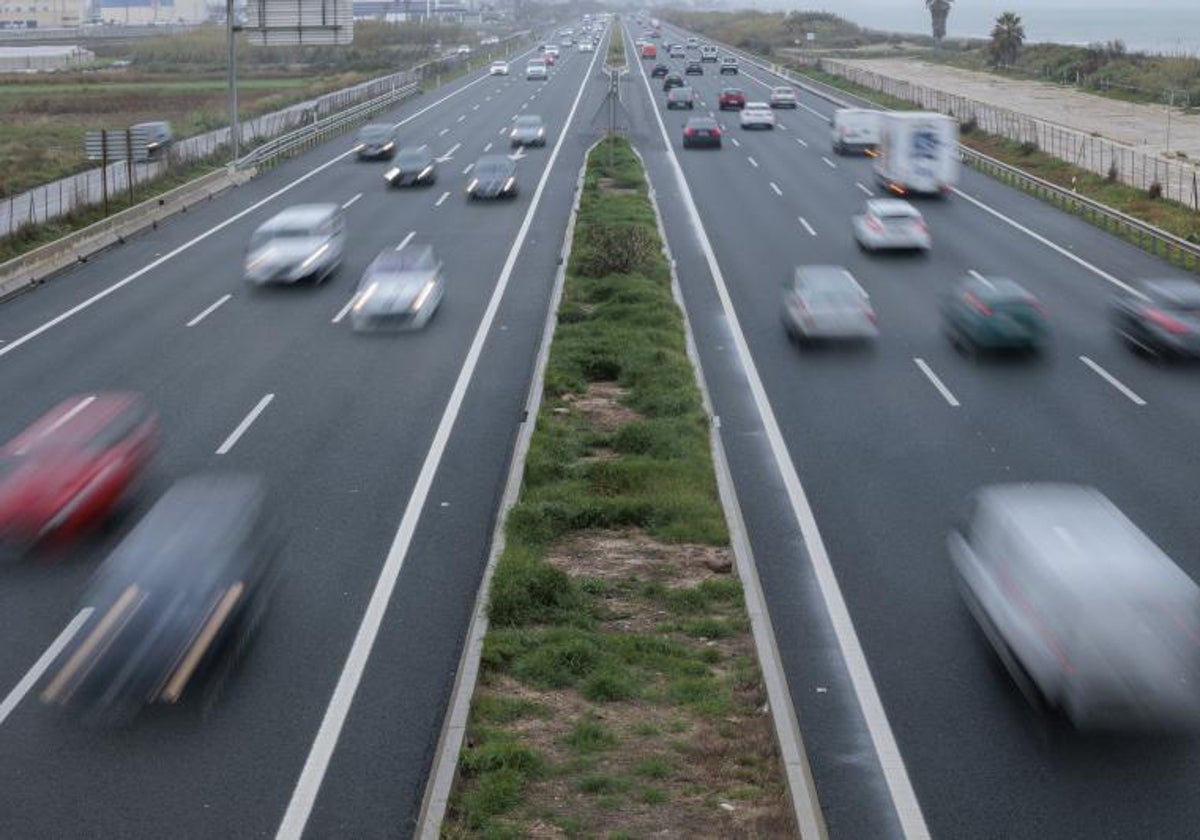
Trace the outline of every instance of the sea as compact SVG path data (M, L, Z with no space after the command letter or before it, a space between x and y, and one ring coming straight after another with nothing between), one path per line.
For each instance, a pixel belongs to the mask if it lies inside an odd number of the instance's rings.
M1047 42L1082 45L1120 39L1128 50L1162 54L1200 56L1200 0L1139 0L1121 3L1112 0L955 0L948 18L947 37L988 37L995 20L1004 11L1015 11L1021 18L1028 42ZM874 29L896 32L930 33L929 15L922 0L839 0L830 10L861 25ZM818 3L789 4L796 8L813 8L822 5Z

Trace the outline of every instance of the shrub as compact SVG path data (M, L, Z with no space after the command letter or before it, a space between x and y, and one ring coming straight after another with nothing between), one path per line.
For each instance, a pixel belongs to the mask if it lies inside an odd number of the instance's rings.
M1156 180L1150 184L1147 190L1148 197L1153 200L1157 200L1162 198L1163 189L1161 183Z
M1111 163L1106 176L1106 180L1111 183L1116 183L1119 179L1119 171L1115 163Z
M972 115L968 118L960 123L960 134L972 134L978 130L978 123L975 115Z
M1023 156L1028 156L1038 151L1038 146L1036 142L1024 141L1019 145L1018 152Z
M576 272L587 277L601 277L611 274L627 274L636 271L649 263L661 248L656 232L642 225L609 224L597 223L588 227L582 245L581 255L576 263Z
M582 607L582 598L575 584L567 574L542 560L517 552L507 552L498 562L490 593L489 618L494 625L513 627L549 621Z

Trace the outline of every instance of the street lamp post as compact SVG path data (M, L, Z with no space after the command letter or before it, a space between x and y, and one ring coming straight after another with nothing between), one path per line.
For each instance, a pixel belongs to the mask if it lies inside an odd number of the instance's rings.
M234 0L226 0L227 31L228 71L228 95L230 130L230 143L233 160L238 160L239 154L240 128L238 118L238 107L236 77L236 65L235 32L241 30L235 23Z

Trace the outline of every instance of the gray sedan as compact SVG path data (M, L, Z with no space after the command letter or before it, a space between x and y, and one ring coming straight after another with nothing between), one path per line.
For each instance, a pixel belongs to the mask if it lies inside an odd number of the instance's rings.
M796 267L791 278L784 286L782 318L788 337L795 341L807 343L816 340L870 340L877 336L876 315L865 292L846 268L828 265L809 265Z
M444 295L445 286L440 263L435 257L431 245L410 245L398 251L391 247L380 253L369 265L361 278L351 312L352 327L357 331L376 329L414 330L424 327L436 311Z
M517 118L510 133L511 146L515 147L524 146L544 146L546 142L546 127L541 117L536 115L522 115Z

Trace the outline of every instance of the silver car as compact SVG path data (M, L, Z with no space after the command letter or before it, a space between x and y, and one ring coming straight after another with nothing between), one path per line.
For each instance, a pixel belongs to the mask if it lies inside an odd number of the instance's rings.
M252 284L293 283L310 278L319 282L329 276L341 264L345 238L345 213L338 204L310 204L294 206L284 210L261 225L252 235L244 266L244 278Z
M829 265L808 265L795 267L792 278L784 285L782 321L791 340L805 343L820 339L845 340L870 340L877 336L876 316L866 293L846 268Z
M376 329L413 330L423 328L436 311L444 295L444 283L440 262L436 259L431 245L409 245L398 251L394 248L385 249L369 264L360 281L350 315L353 328L357 331Z
M928 251L932 244L929 230L920 212L908 202L900 199L883 198L867 200L863 212L851 218L854 236L859 246L868 251L889 250L913 250Z
M797 108L798 104L796 93L793 88L786 86L778 86L771 88L769 96L769 103L771 108Z
M1039 707L1061 711L1078 728L1192 728L1200 719L1200 588L1111 502L1095 488L1063 484L1014 484L985 487L974 495L963 527L949 534L949 549L964 599L1000 658L1028 698Z
M511 146L515 147L524 146L544 146L546 142L546 127L541 117L536 115L523 115L517 117L510 133Z

